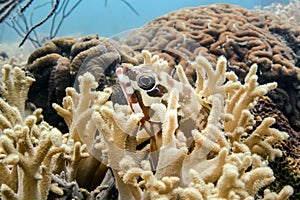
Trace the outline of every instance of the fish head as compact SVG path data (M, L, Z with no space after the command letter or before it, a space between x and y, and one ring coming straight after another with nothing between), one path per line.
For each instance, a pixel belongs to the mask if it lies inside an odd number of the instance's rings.
M143 65L134 66L123 64L116 69L116 74L123 92L127 100L128 104L134 113L143 113L147 118L151 117L149 115L150 108L153 103L161 103L164 95L166 95L168 91L167 87L161 84L159 80L156 72L148 65L142 64Z

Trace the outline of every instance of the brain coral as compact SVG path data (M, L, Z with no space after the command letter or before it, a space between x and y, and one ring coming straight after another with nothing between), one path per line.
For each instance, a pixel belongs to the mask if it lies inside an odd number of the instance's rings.
M134 58L128 57L125 52L114 42L96 35L89 35L78 39L72 38L56 38L49 41L43 46L37 49L28 57L26 69L29 73L33 75L36 81L31 87L28 95L29 101L33 102L38 107L43 108L43 112L45 119L62 130L66 130L65 126L52 107L52 103L62 103L62 100L65 95L65 89L73 85L77 75L82 75L87 70L92 71L99 84L99 89L103 89L106 85L112 85L115 81L111 78L113 75L115 65L122 61L136 64L137 62Z
M244 77L252 63L258 63L258 68L259 82L264 83L275 80L278 84L278 88L271 97L288 118L293 128L300 131L300 119L298 99L300 98L299 91L299 85L300 71L298 67L300 64L299 55L300 35L300 29L290 26L286 21L282 21L269 13L259 10L251 11L238 6L227 4L216 4L208 6L185 8L164 15L151 21L139 29L132 31L125 37L124 42L135 50L149 49L154 52L167 59L174 65L179 63L185 67L187 73L194 74L188 60L193 60L200 53L209 59L212 63L216 63L218 57L223 55L229 60L229 70L233 70L239 75L240 79Z

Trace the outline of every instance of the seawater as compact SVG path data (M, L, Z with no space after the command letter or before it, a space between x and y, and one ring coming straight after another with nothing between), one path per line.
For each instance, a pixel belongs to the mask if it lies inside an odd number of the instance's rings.
M269 0L250 0L252 1L234 0L223 1L217 0L105 0L82 0L78 6L63 22L56 35L60 37L73 36L78 36L78 37L90 34L98 34L105 37L110 37L124 31L139 27L151 20L155 18L171 11L190 6L196 6L207 5L217 3L227 3L239 5L249 9L267 5L273 3L289 3L288 0L273 1ZM30 20L32 20L32 25L36 23L48 14L47 13L51 10L51 1L39 0L34 0L31 6L26 11L23 16L27 19L30 27ZM22 38L10 27L3 23L0 26L0 43L18 40ZM46 23L36 29L37 34L46 38L49 34L52 24L51 17ZM61 15L58 14L56 20L53 24L57 26ZM72 0L69 4L68 8L72 7L77 0ZM138 13L138 16L130 7L131 5ZM11 17L17 13L13 12ZM61 0L61 4L65 1Z

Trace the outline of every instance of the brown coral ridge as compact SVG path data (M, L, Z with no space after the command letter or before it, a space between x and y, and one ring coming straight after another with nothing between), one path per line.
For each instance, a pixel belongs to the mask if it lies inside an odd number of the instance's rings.
M104 87L113 85L115 83L114 76L114 72L115 66L123 60L130 63L137 64L137 60L128 56L127 52L123 51L121 47L106 38L102 38L97 35L89 35L79 39L71 38L56 38L49 41L43 46L35 50L29 57L27 63L26 70L32 74L36 81L31 87L29 93L29 101L34 103L38 107L42 108L44 117L50 124L54 125L64 131L66 131L66 127L63 122L53 109L51 105L53 103L57 103L61 104L67 87L72 86L78 87L78 81L76 77L83 74L88 71L94 75L99 84L99 89L103 89Z
M228 69L236 72L242 81L250 66L254 63L258 64L259 83L263 83L274 81L278 82L278 87L286 91L290 102L293 108L289 111L282 108L283 113L287 115L294 130L300 130L300 108L293 99L299 99L300 71L298 67L300 64L299 56L300 32L300 28L293 26L292 28L286 21L282 21L269 13L257 10L251 11L235 5L225 4L216 4L198 7L185 8L169 13L151 21L139 29L133 31L125 38L124 42L136 50L148 49L157 53L174 65L180 63L184 67L186 72L195 80L194 72L187 61L192 60L200 53L209 59L212 63L216 63L217 59L220 55L224 55L229 61L229 65Z

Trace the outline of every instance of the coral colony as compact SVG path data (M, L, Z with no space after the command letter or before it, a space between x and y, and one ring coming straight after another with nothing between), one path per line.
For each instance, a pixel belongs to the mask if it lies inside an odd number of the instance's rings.
M274 123L274 119L270 117L264 119L260 125L248 136L246 131L252 129L255 123L249 110L253 105L258 97L265 95L268 91L276 87L275 82L263 85L258 84L256 75L257 65L252 65L243 85L234 73L226 73L227 60L220 56L215 70L204 57L200 56L192 64L198 74L196 89L190 85L180 65L176 67L176 72L179 77L179 81L174 81L178 88L169 88L165 96L167 103L155 103L150 106L156 113L162 125L161 137L157 138L158 160L154 173L147 158L150 150L148 144L138 151L137 147L140 142L150 137L143 128L137 130L140 120L144 117L142 113L135 113L130 110L127 105L113 105L109 98L112 91L108 88L103 91L93 91L99 86L91 73L86 73L79 77L80 85L80 93L75 92L74 88L67 88L62 107L57 104L52 105L65 120L69 129L69 133L64 135L57 129L42 121L40 110L35 110L32 115L24 116L24 107L14 107L15 103L8 97L16 95L26 96L29 87L33 80L29 78L18 68L11 69L10 65L4 65L3 74L5 86L2 90L7 101L1 100L1 107L2 112L1 125L3 132L1 137L2 167L2 199L46 199L49 191L63 195L64 188L59 187L58 183L51 181L52 174L56 172L65 174L65 182L71 183L81 176L77 171L84 167L86 170L93 166L88 165L93 156L104 162L113 172L119 192L119 199L166 199L177 198L203 199L217 198L224 199L249 198L254 196L258 190L274 181L273 170L267 165L267 161L281 155L281 150L271 147L275 142L288 138L287 134L270 127ZM197 113L188 113L194 110L184 106L184 99L180 98L182 91L180 87L186 87L191 97L197 101L200 109L205 107L201 104L209 105L209 112L204 118L197 108ZM180 121L190 117L198 126L191 132L194 142L194 146L191 150L187 145L184 129L180 129ZM158 71L167 64L156 56L152 57L148 51L143 51L146 65ZM285 199L293 193L291 186L285 186L278 195L265 189L265 196L274 199ZM24 105L26 98L20 98L19 105ZM197 119L206 120L205 126ZM90 155L87 149L94 154ZM21 85L20 80L25 80ZM27 87L22 85L27 82Z
M279 21L271 16L226 4L218 4L210 6L182 9L153 20L137 31L132 32L122 41L115 41L95 35L78 38L54 38L33 52L28 58L26 66L17 66L14 60L0 59L2 69L0 91L0 170L1 198L6 200L81 199L119 199L123 200L158 199L248 199L282 200L299 198L299 156L296 130L299 118L287 119L284 115L297 117L297 110L289 112L276 106L280 97L289 97L295 94L293 88L283 93L285 87L281 75L288 79L298 80L297 59L293 53L296 47L290 48L278 36L279 32L289 29L284 22L274 31L274 23ZM290 27L291 33L285 41L299 42L299 38L293 36L298 31ZM290 174L283 178L281 173L288 170ZM232 20L231 15L239 15L249 17L237 17ZM204 22L202 12L206 12ZM251 25L251 19L257 23ZM155 37L148 37L150 32ZM206 29L198 28L203 25Z

